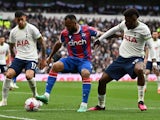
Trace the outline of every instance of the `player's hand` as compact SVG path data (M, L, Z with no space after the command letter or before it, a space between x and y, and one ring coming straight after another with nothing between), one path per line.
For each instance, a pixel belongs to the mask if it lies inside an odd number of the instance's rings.
M96 39L94 43L94 49L97 49L100 45L100 43L99 39Z
M47 66L46 60L45 59L41 59L40 62L40 69L42 69Z

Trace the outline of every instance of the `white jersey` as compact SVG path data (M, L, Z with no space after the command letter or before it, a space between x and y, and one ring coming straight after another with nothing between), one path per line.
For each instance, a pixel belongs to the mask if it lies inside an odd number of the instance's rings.
M152 38L151 33L148 27L148 26L143 23L139 21L138 22L138 26L136 28L128 30L125 24L125 21L124 21L119 24L119 28L124 31L124 34L122 43L119 49L120 55L123 57L128 58L134 56L144 57L145 53L144 55L144 48L146 41L147 40L151 38Z
M125 24L125 21L122 21L121 23L109 30L103 35L99 38L100 41L103 40L103 39L108 37L116 32L121 31L125 32L124 33L123 40L120 46L119 51L120 56L125 57L123 58L137 57L144 57L145 53L144 52L144 47L146 42L148 42L148 43L151 49L152 47L152 43L151 45L152 38L151 33L147 25L139 21L138 22L138 26L136 28L132 29L130 29L128 30ZM151 57L153 58L156 56Z
M37 44L37 39L40 38L41 34L37 28L33 25L29 23L26 23L26 24L25 28L21 29L20 30L18 26L17 26L11 30L11 32L9 38L9 42L14 43L15 43L16 49L16 54L15 58L18 58L24 60L32 60L37 62L38 61Z
M3 45L0 45L0 65L6 65L6 58L7 52L8 54L10 50L9 49L9 45L7 43L3 43Z
M157 41L153 41L153 46L155 50L155 53L157 62L160 62L160 39L155 40ZM148 61L152 61L151 56L151 52L149 50L148 55Z

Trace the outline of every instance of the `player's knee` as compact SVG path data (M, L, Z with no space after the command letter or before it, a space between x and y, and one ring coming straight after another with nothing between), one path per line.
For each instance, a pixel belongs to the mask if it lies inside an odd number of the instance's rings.
M12 79L14 77L12 73L6 73L6 78Z
M54 63L52 67L52 71L57 72L61 72L64 68L64 67L63 63L59 62L55 62L57 63Z
M26 74L26 79L29 80L30 80L34 77L34 73L30 74Z
M144 72L143 68L138 68L134 70L137 72L135 73L139 74L143 74Z
M82 78L89 78L90 74L90 72L86 69L85 69L81 71L81 74Z
M31 75L26 75L26 79L28 80L30 80L34 77Z

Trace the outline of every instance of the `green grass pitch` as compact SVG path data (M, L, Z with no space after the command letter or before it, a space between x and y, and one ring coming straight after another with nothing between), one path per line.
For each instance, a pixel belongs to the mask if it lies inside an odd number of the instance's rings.
M158 120L160 116L160 95L157 94L157 82L149 82L147 91L145 97L145 102L148 107L148 111L140 111L137 106L137 82L113 82L109 83L107 87L106 104L106 111L96 111L81 113L76 112L79 107L81 100L81 82L57 82L53 90L52 91L48 105L44 105L40 108L38 112L26 112L24 108L24 101L32 95L27 82L18 82L17 84L20 88L9 92L8 102L8 106L0 107L0 120L57 120ZM93 81L91 91L89 99L88 107L96 106L97 102L97 87L98 83ZM43 94L45 89L45 82L37 82L37 85L39 94ZM0 82L1 87L3 82Z

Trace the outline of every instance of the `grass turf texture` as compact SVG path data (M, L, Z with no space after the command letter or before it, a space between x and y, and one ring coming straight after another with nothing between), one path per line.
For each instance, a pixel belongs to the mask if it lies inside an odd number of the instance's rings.
M32 96L32 95L27 82L18 82L17 85L21 88L9 92L8 105L4 107L0 107L0 119L3 120L19 119L24 120L76 120L132 120L155 120L159 119L160 113L160 95L157 94L157 82L149 82L147 91L145 97L145 102L148 107L148 111L140 111L137 106L137 87L136 82L110 82L107 88L106 105L106 111L96 111L81 113L76 112L79 107L81 100L81 82L57 82L53 90L52 91L48 105L43 105L38 112L26 112L24 108L24 103L26 99ZM97 105L97 87L98 83L93 81L89 101L88 108ZM43 94L45 87L45 82L37 82L37 85L39 94ZM3 82L0 82L1 87Z

